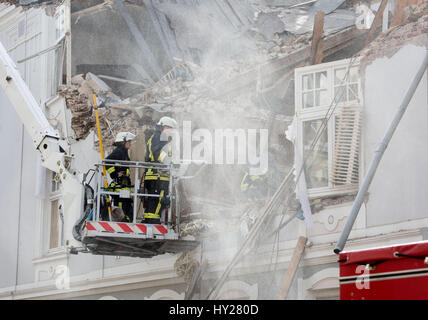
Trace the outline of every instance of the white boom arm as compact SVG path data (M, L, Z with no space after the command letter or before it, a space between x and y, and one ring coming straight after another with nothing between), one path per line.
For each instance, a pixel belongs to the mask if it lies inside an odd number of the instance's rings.
M52 127L49 123L28 87L22 78L15 64L0 41L0 86L6 94L31 137L35 147L40 153L42 165L52 171L58 173L62 184L63 208L65 224L68 228L64 233L64 239L69 245L73 240L71 229L74 222L80 215L83 204L83 187L76 176L76 173L70 171L69 166L66 166L66 156L69 156L70 147L64 140L60 140L58 133Z

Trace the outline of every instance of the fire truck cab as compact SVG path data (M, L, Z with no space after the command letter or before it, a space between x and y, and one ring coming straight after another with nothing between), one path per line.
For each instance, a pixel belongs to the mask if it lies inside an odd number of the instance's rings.
M413 243L353 251L341 252L339 256L340 272L339 283L340 281L340 300L428 300L428 241L422 241Z

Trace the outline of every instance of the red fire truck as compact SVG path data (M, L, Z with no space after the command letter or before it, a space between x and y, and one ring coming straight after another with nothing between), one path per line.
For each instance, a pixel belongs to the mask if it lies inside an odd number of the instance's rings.
M341 252L339 256L340 270L340 300L428 300L428 241L422 241L413 243L354 251Z

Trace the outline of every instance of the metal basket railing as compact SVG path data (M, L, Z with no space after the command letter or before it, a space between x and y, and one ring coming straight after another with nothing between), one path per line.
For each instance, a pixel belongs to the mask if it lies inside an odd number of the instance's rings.
M156 170L158 174L167 175L169 176L168 188L169 191L167 196L170 200L170 207L166 207L169 210L163 210L161 217L161 223L166 224L169 228L173 228L173 213L171 209L172 200L175 199L173 184L174 186L174 177L172 173L173 164L168 165L157 163L132 161L110 160L105 159L102 162L95 165L95 171L97 182L94 213L91 218L94 221L106 221L101 219L100 213L101 205L101 197L106 197L119 196L119 198L128 199L132 199L133 223L140 223L137 220L137 216L139 209L138 203L141 204L144 197L154 197L158 198L163 196L158 194L150 193L146 193L143 185L144 177L141 173L148 169ZM113 166L118 167L134 168L134 179L133 184L119 191L113 191L109 183L109 187L105 188L103 182L104 180L102 166ZM108 218L111 222L112 220L111 213ZM167 211L167 216L163 215L165 211Z

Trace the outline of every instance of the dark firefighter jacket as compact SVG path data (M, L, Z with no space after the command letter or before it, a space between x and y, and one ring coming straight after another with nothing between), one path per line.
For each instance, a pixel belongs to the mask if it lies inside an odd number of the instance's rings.
M120 147L116 147L113 151L106 159L111 160L115 160L130 161L130 159L128 154L128 150L123 146L118 146ZM111 175L110 176L113 180L117 180L118 176L118 172L123 171L123 176L129 176L129 169L128 167L120 166L115 165L117 166L106 165L107 172Z
M146 148L146 155L145 162L166 163L170 159L172 155L172 151L168 141L161 141L161 131L157 128L154 133L150 138L147 143ZM158 173L156 169L151 169L151 168L146 171L145 180L154 180L169 181L169 175L167 174Z

